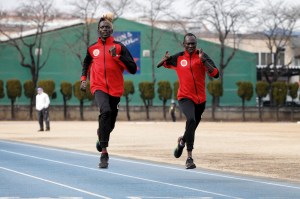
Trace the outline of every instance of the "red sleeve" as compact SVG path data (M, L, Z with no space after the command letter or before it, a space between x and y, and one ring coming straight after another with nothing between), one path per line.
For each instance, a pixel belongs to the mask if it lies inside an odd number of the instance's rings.
M163 64L164 67L169 69L173 69L176 70L176 67L172 65L168 65L166 60Z
M218 77L219 72L217 68L213 68L215 69L210 73L209 72L209 76L214 77Z

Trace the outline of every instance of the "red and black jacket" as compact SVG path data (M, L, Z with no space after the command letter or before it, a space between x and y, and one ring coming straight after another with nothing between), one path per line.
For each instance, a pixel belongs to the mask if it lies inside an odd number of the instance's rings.
M168 60L163 63L164 67L173 69L176 71L179 81L179 87L177 96L178 100L185 98L191 99L194 103L198 104L206 102L206 87L205 85L206 71L210 77L219 78L219 72L214 63L205 52L204 55L205 63L203 63L199 56L199 52L197 49L191 56L188 52L184 51L171 56ZM204 64L208 62L215 69L209 74Z
M115 41L113 36L109 36L104 43L99 37L97 42L93 44L88 48L86 56L84 60L82 71L81 81L86 80L89 73L90 81L90 88L92 93L94 94L96 90L100 90L112 96L121 97L123 93L124 86L123 72L125 68L130 74L136 74L137 66L128 50L122 43ZM108 50L113 46L117 47L116 48L116 56L112 57Z

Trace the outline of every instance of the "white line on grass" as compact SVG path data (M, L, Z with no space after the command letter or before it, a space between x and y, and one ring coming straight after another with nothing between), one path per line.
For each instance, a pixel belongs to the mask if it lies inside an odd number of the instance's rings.
M133 176L120 173L112 172L105 170L97 169L69 163L64 162L50 159L33 156L21 153L18 153L10 151L4 150L0 150L1 151L7 153L13 154L25 157L28 157L45 161L52 162L59 164L61 164L74 167L86 169L110 174L138 180L154 183L161 184L169 186L181 188L194 191L199 192L220 196L228 198L240 199L239 197L231 196L219 193L207 191L205 190L193 188L191 187L183 186L175 184L163 182L140 177Z

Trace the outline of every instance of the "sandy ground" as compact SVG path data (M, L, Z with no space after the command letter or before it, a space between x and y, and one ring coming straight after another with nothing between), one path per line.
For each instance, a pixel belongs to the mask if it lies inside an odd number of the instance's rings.
M198 168L202 168L258 176L276 178L300 183L300 123L248 123L228 122L224 123L208 122L201 122L196 132L195 147L193 154L194 160ZM181 165L184 169L184 165L186 158L186 151L179 160L173 157L173 151L176 145L176 140L184 132L185 122L129 122L117 121L116 127L111 135L110 147L108 149L110 154L120 156ZM37 132L38 128L38 123L34 121L0 121L0 139L5 140L11 140L37 144L97 153L95 147L97 122L93 121L89 122L74 121L70 122L63 122L57 121L51 122L51 132Z

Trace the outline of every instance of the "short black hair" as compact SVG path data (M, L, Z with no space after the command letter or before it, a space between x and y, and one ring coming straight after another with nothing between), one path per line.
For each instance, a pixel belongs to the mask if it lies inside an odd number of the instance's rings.
M196 39L198 38L192 33L187 33L184 37L184 42L187 36L192 36Z

